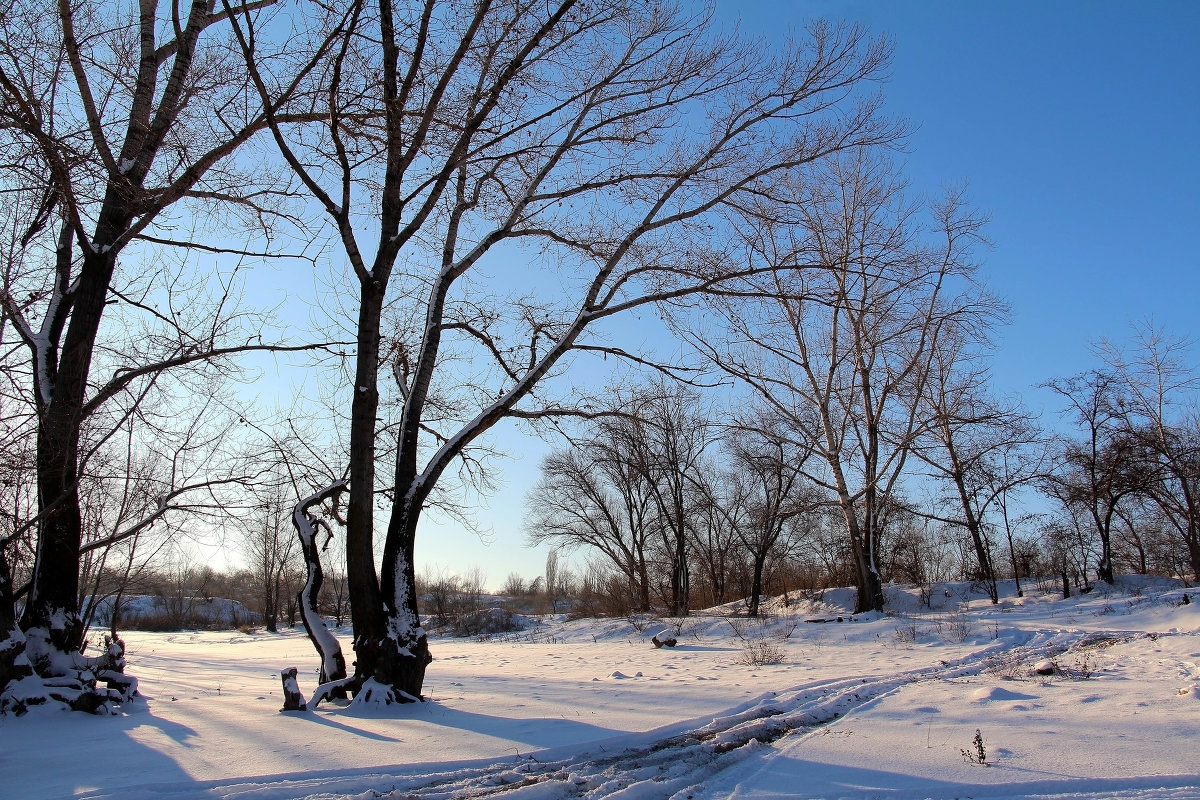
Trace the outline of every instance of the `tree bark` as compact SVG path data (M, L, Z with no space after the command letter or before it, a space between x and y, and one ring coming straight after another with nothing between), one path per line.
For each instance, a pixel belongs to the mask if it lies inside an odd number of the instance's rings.
M44 376L50 380L49 400L40 414L37 439L37 470L39 525L37 554L28 598L22 618L22 628L42 627L48 630L51 644L63 652L77 652L82 642L83 629L78 610L79 567L82 536L82 516L78 491L78 451L83 419L83 404L93 352L116 260L116 250L96 249L96 242L109 242L113 235L98 235L86 252L73 298L70 320L53 375ZM117 219L114 211L101 214L100 223L102 232L125 229L129 219ZM118 193L110 187L108 202Z
M302 552L307 568L307 580L297 596L297 603L304 626L320 658L319 684L341 681L347 677L346 663L338 640L328 629L317 610L319 594L324 580L320 556L322 549L318 542L317 531L320 526L308 513L308 509L331 497L336 499L346 488L345 483L340 481L300 501L293 510L292 521L302 546ZM343 698L347 695L344 685L329 689L329 697ZM314 696L314 704L319 700Z
M346 531L347 579L356 658L355 678L358 683L374 676L376 652L387 631L374 552L373 519L375 488L375 435L379 396L377 386L381 312L384 291L371 277L360 278L360 295L355 382L351 406L349 484Z

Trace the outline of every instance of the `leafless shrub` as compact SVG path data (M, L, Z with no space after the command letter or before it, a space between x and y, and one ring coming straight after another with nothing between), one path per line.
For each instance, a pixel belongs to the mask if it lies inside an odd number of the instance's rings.
M1023 666L1023 661L1019 653L1012 651L1005 651L989 657L985 660L984 673L1005 680L1015 680L1022 679L1028 676L1028 671Z
M893 633L893 638L896 643L900 645L913 645L918 641L920 630L916 621L910 620L905 620L898 623Z
M769 640L757 638L743 641L741 652L738 663L753 666L761 666L776 665L784 663L786 655L783 649Z
M949 614L941 625L940 632L947 641L954 643L962 643L973 635L974 624L967 615L961 613Z
M790 639L797 629L799 625L799 620L793 616L789 615L782 618L781 624L777 626L777 632L781 639L785 640Z

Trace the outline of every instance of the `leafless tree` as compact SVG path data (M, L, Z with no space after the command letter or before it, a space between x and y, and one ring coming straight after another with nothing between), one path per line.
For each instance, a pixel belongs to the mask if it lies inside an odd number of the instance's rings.
M0 183L21 213L5 246L9 257L0 294L5 326L16 332L29 363L27 397L36 426L37 548L21 621L28 657L40 674L59 675L63 664L77 661L79 677L88 675L89 663L77 656L84 630L78 607L85 514L81 499L82 463L89 457L83 431L106 429L93 421L169 370L259 348L259 339L229 340L226 315L199 327L175 325L189 313L184 305L165 306L140 290L148 247L202 247L212 255L261 256L270 252L247 243L290 217L285 210L292 191L261 157L240 157L256 133L266 130L264 113L246 93L246 71L236 50L229 47L228 19L270 5L274 0L257 0L220 13L202 0L187 6L146 1L134 8L103 2L46 4L20 1L6 4L0 22ZM166 331L128 350L107 339L106 321L120 310ZM85 687L72 696L75 707L94 708L113 695ZM222 234L202 244L197 241L201 222L219 222ZM96 368L101 361L114 369L110 374Z
M758 616L761 596L764 590L764 573L769 556L777 555L792 521L822 505L825 499L809 485L804 477L806 462L813 453L811 445L795 445L769 414L758 417L757 424L742 423L727 445L730 451L730 469L747 488L737 494L744 507L744 513L739 514L733 528L751 564L751 579L747 611L752 618Z
M944 336L970 336L995 310L995 302L975 285L972 250L980 240L981 221L955 193L931 209L928 222L904 196L901 180L889 164L868 150L858 149L814 167L803 178L785 181L767 197L745 207L741 242L749 262L795 268L745 280L738 292L729 291L710 307L720 313L723 329L691 335L697 347L712 363L747 386L790 426L795 442L813 442L820 469L806 469L806 477L829 492L841 513L858 570L858 611L882 609L884 601L879 549L890 501L902 479L910 449L929 423L922 399L932 360Z
M542 477L529 495L526 525L529 541L534 544L549 543L568 550L583 548L596 551L625 576L637 611L650 611L651 591L650 565L652 538L656 530L654 498L648 480L637 467L637 454L629 451L630 445L638 440L643 423L631 417L612 417L589 426L589 435L577 437L569 447L549 453L541 465Z
M747 499L751 491L749 484L733 470L718 469L711 471L706 470L693 476L689 533L690 539L689 556L694 565L692 572L700 578L699 583L693 581L692 592L699 595L709 605L721 605L731 600L731 592L741 589L735 583L736 576L743 568L743 554L739 546L738 531L743 522L743 516L749 511Z
M276 485L275 490L267 493L250 509L250 513L242 520L244 545L243 549L250 569L258 584L258 600L266 629L271 632L277 632L281 615L290 594L289 590L294 574L301 569L302 560L299 543L291 523L291 505Z
M1010 495L1046 477L1049 469L1047 441L1028 414L1014 402L1001 401L989 392L990 378L980 352L964 352L968 343L945 336L931 364L930 378L926 383L926 401L930 418L926 436L917 442L914 451L934 477L949 484L952 496L940 505L953 509L950 516L933 515L941 521L964 528L970 537L976 564L976 578L985 584L993 604L999 601L993 543L988 534L990 517L998 512L1006 534L1014 576L1019 582L1009 508Z
M1059 467L1045 484L1050 494L1058 499L1071 513L1084 515L1092 526L1099 549L1096 570L1098 580L1111 584L1113 580L1111 533L1120 504L1149 489L1148 463L1145 442L1126 426L1121 410L1128 402L1124 394L1127 388L1116 374L1104 370L1093 370L1067 378L1052 381L1046 385L1066 401L1065 413L1081 429L1081 439L1065 438L1060 444Z
M574 404L553 401L545 379L591 358L624 353L592 334L602 320L674 297L705 291L745 271L723 244L727 213L770 177L844 148L894 139L897 131L879 118L877 97L858 98L862 85L881 76L889 50L854 27L819 24L784 50L716 33L707 17L673 7L616 1L535 3L519 1L379 3L328 8L313 4L297 10L329 55L321 70L323 127L295 126L277 118L272 127L282 155L327 214L355 276L358 336L351 406L348 559L357 666L363 702L419 697L429 656L417 609L413 559L419 519L452 464L467 465L472 445L504 418L544 418L573 411ZM381 365L397 376L399 414L391 423L396 445L394 467L381 487L394 492L379 574L374 559L374 507ZM240 41L248 64L261 65L260 42L270 29L239 18ZM283 111L277 79L261 66L254 75L262 106ZM381 345L381 320L388 301L407 310L396 315L414 325ZM514 259L531 269L513 274Z
M659 380L650 384L632 403L633 415L644 423L635 429L625 429L625 433L637 435L625 444L625 450L633 456L632 465L644 482L653 501L655 513L654 521L659 540L659 549L667 577L662 594L669 614L676 617L688 616L690 606L690 572L689 543L694 537L696 499L703 474L710 465L706 458L708 449L717 441L717 430L698 392L680 384Z
M1146 491L1160 507L1187 551L1193 579L1200 581L1200 401L1200 373L1188 360L1191 342L1146 322L1134 326L1134 344L1127 351L1106 340L1098 348L1121 387L1115 411L1119 416L1125 430L1140 446L1146 472Z

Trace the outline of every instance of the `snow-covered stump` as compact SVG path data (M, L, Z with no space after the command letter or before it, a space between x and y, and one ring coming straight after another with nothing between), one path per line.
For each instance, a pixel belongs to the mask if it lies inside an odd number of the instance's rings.
M309 509L331 498L335 500L347 487L346 481L339 481L299 501L294 508L292 521L302 544L302 552L307 568L306 582L297 596L302 622L320 658L319 688L312 701L314 707L325 697L345 698L348 685L346 663L340 644L318 613L316 606L323 580L323 573L319 555L324 548L318 544L317 530L324 529L327 534L325 547L334 536L327 522L308 513ZM284 710L295 710L285 705Z
M299 711L307 711L307 705L299 689L297 677L299 670L295 667L290 667L281 671L281 675L284 697L284 704L280 712Z
M137 695L137 678L125 675L124 642L117 636L106 636L103 656L86 657L77 652L63 652L53 642L48 630L36 626L24 633L24 649L13 658L13 667L20 674L7 682L0 697L0 712L21 715L36 706L55 707L98 714L112 713L111 705L130 701ZM9 645L16 640L11 636L3 644Z
M656 649L664 647L675 647L677 644L677 639L673 633L669 630L662 630L653 636L651 641Z

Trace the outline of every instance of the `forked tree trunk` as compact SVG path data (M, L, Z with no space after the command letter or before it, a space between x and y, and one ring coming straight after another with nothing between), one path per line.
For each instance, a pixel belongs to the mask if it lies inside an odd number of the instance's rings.
M865 531L860 523L854 505L847 494L840 499L840 504L847 526L857 573L857 593L854 614L872 611L882 611L885 603L882 579L875 564L874 550L868 537L874 535L869 531Z

